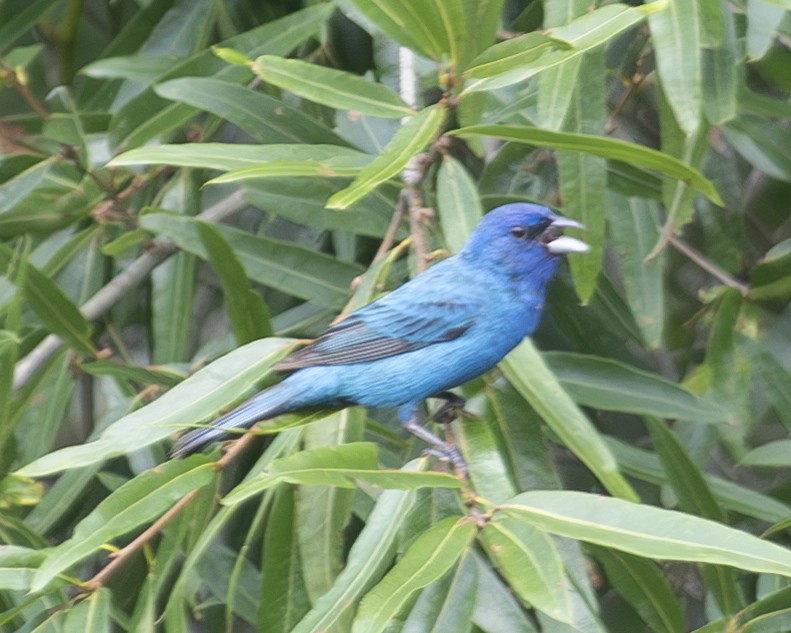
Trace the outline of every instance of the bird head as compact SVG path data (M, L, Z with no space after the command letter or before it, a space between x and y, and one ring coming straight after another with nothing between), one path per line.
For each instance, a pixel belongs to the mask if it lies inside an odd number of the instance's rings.
M487 214L478 224L459 255L480 265L489 265L509 275L523 278L528 276L542 285L550 280L556 269L561 255L574 252L586 252L590 247L580 240L561 234L564 228L584 228L581 224L573 220L559 216L546 207L527 203L513 203L498 207Z

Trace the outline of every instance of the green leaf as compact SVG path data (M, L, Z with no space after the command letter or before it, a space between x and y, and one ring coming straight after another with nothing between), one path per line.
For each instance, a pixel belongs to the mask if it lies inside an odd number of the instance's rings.
M467 550L476 534L477 527L472 519L465 517L448 517L431 527L418 537L383 580L367 594L360 604L352 629L353 633L380 633L398 615L409 600L418 590L443 577Z
M467 38L471 38L475 30L467 34L467 23L470 10L462 0L448 0L442 3L426 2L419 0L391 0L385 3L378 0L352 0L353 5L369 20L392 40L438 62L449 61L451 65L457 65L462 59Z
M306 633L329 630L344 617L348 617L361 597L391 564L398 536L416 501L416 491L385 490L378 498L361 532L350 549L345 568L338 577L330 590L314 603L311 610L290 633ZM412 462L402 470L409 471L417 470Z
M157 96L152 88L148 88L122 106L114 115L111 127L111 139L120 150L139 146L156 137L164 135L187 121L197 113L196 108L180 103L173 103ZM264 54L286 55L303 41L317 33L325 22L334 7L327 4L317 4L265 24L220 42L220 46L236 49L244 55L252 57ZM162 82L184 76L213 76L237 83L246 82L253 74L241 66L228 66L208 49L203 49L175 66L167 73L158 79Z
M533 64L548 52L556 50L571 50L574 46L568 42L554 38L548 32L532 32L517 37L511 38L489 47L482 53L475 58L465 70L464 75L474 79L479 79L491 77L514 71L522 71L526 65Z
M93 554L115 538L151 521L161 515L177 501L195 489L210 484L214 478L213 466L205 456L195 456L183 461L172 461L136 477L119 488L92 510L74 529L73 536L48 552L45 560L35 575L31 587L31 591L41 591L59 574L67 570L76 563Z
M589 420L577 407L554 376L529 339L525 340L501 362L500 366L508 379L557 435L563 443L579 457L598 478L610 493L631 500L638 498L636 493L620 473L616 462L611 452Z
M43 324L52 332L64 339L68 344L86 355L93 355L96 351L91 340L91 326L74 303L70 300L54 282L43 274L31 264L26 264L23 282L24 295L29 304Z
M551 538L543 532L523 522L506 517L486 524L480 534L480 539L488 555L500 573L513 589L518 597L529 607L534 607L558 621L569 623L573 621L568 593L569 582L566 578L562 560Z
M613 587L635 610L650 628L658 633L677 633L684 630L684 622L678 598L667 580L653 562L617 551L590 545L586 547L603 567L608 580Z
M36 570L46 557L46 552L8 544L0 548L0 589L7 591L29 591L31 581Z
M298 513L296 507L295 488L291 486L282 486L277 489L267 522L263 545L263 560L261 594L268 598L264 601L259 601L258 620L259 630L276 631L290 631L309 609L310 602L304 586L303 575L300 567L297 536L297 523Z
M446 245L453 254L458 253L483 215L476 184L468 172L461 163L450 155L444 155L437 176L437 210L439 214Z
M424 109L404 124L376 159L359 173L353 183L348 187L333 195L327 202L327 208L344 209L369 193L380 184L396 175L421 151L432 141L439 132L445 118L445 111L442 105L436 105Z
M706 479L718 502L726 509L767 522L779 521L788 517L791 513L789 506L773 498L722 478L707 474ZM626 473L633 477L659 485L667 484L669 479L657 456L652 452L640 449L612 438L607 438L608 443L618 459L619 463Z
M563 202L563 213L585 225L585 242L590 245L590 252L583 257L568 258L577 293L583 303L589 302L596 288L604 250L607 167L606 161L599 157L577 152L559 152L557 156L560 194ZM604 54L597 51L587 54L578 64L579 73L574 75L572 84L567 87L568 100L564 107L555 106L556 110L565 112L565 121L559 120L565 130L575 133L598 133L604 129L606 118L604 85L597 79L605 72ZM552 73L557 75L555 85L563 86L563 71L571 66L567 64ZM539 107L545 86L543 81L551 78L550 74L543 74L539 97Z
M619 160L656 170L668 177L680 180L697 189L717 204L722 204L722 200L711 182L696 169L665 153L618 139L587 134L569 133L509 125L475 125L448 132L448 134L469 137L486 136L560 150L569 150L583 152L613 160Z
M187 377L185 373L163 366L143 367L125 363L115 360L95 360L93 361L80 363L79 368L92 376L110 376L121 379L134 381L142 385L160 385L166 387L173 387Z
M159 96L186 104L212 113L236 125L261 143L301 143L347 145L344 140L324 125L298 109L268 94L255 91L247 87L213 78L185 77L164 82L154 88Z
M105 429L97 440L57 450L36 460L17 471L21 476L41 477L69 469L100 463L110 458L128 453L162 440L185 427L208 419L217 412L245 396L264 378L269 367L291 351L293 342L288 339L270 338L252 342L209 364L150 404L121 418Z
M668 479L679 500L681 507L688 512L726 524L726 516L718 504L701 471L692 460L678 437L660 420L647 415L646 421L656 450L668 474ZM722 610L728 613L735 612L744 607L744 600L738 588L735 572L731 569L715 565L706 565L702 568L703 576L713 595Z
M700 125L702 117L702 76L700 20L698 13L698 3L692 3L685 0L668 0L666 10L649 15L648 20L651 31L653 48L656 56L657 73L665 95L678 123L687 135L694 133Z
M607 214L610 243L618 257L626 298L637 325L647 346L654 350L662 343L665 309L665 295L664 274L667 258L663 252L649 260L647 256L659 239L659 210L657 202L643 198L625 198L610 191L605 208Z
M791 576L791 553L787 549L716 522L682 513L634 503L620 499L572 491L534 491L521 494L499 508L510 516L526 521L544 531L642 556L666 560L679 560L727 565L748 571Z
M759 467L788 468L789 464L789 458L791 447L791 440L777 440L769 442L751 450L740 459L740 464L744 466Z
M217 224L216 229L229 244L251 280L270 286L291 295L334 308L341 308L347 300L351 281L363 271L359 266L341 261L328 255L288 242L253 235L247 232ZM164 213L151 213L141 217L141 226L170 239L179 247L203 258L208 257L198 232L198 224L194 218Z
M267 471L237 487L222 500L225 505L235 505L271 487L285 482L298 484L334 486L356 489L361 482L380 488L413 489L428 487L461 488L460 479L445 473L413 473L397 470L379 470L377 463L377 444L362 442L355 443L321 447L304 451L275 461Z
M111 600L112 594L110 590L104 587L91 593L68 611L63 626L63 631L79 631L87 633L104 633L111 630Z
M663 418L680 419L705 423L724 423L727 419L727 412L717 404L693 394L674 383L658 375L643 371L616 361L599 357L565 352L550 352L543 355L544 360L563 386L577 402L586 406L629 413L652 415Z
M220 281L232 326L238 343L242 344L273 334L269 311L263 299L251 286L245 275L244 270L227 242L213 226L204 222L198 222L198 230L209 260Z
M284 175L284 168L301 170L301 175L328 175L321 173L322 168L346 170L343 175L352 175L370 163L370 156L346 147L331 145L280 144L254 145L211 143L193 143L191 144L148 146L131 150L114 158L108 165L113 166L161 164L188 167L197 167L227 171L243 170L249 168L265 169L270 164L281 172L270 175Z
M251 68L262 80L315 102L335 108L352 111L373 116L392 118L398 118L412 115L412 110L399 96L384 85L366 80L351 73L317 65L294 59L286 59L272 55L265 55L257 58Z
M8 49L12 47L23 34L40 21L44 19L54 9L60 5L59 0L35 0L16 6L14 11L9 11L10 7L6 9L7 13L3 16L3 20L0 24L0 54L5 54Z
M533 52L527 52L525 58L519 58L519 51L522 47L528 51L540 44L539 39L530 34L516 38L517 44L501 43L491 48L473 61L474 65L480 64L481 60L488 63L478 73L484 77L469 84L463 92L468 92L506 87L523 81L546 69L556 67L576 58L614 38L619 34L642 21L648 15L662 12L668 5L667 0L658 0L638 7L630 7L624 4L611 4L587 13L565 25L544 30L543 34L552 40L554 46L542 48L544 54L534 59Z

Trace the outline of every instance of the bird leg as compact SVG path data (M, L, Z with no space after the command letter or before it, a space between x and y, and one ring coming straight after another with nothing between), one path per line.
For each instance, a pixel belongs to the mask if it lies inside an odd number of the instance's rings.
M433 421L440 424L447 425L457 419L463 411L466 403L466 399L454 393L447 391L442 391L431 397L444 400L446 401L432 416Z
M452 464L457 470L461 474L466 478L467 474L467 465L458 449L446 441L440 438L424 427L418 421L417 416L413 413L407 419L402 421L403 426L411 433L429 444L431 448L425 449L424 454L431 455Z

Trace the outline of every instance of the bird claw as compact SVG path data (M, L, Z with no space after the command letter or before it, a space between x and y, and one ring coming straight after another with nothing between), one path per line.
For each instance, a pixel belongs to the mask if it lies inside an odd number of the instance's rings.
M402 423L407 430L427 443L430 447L425 450L424 454L433 456L452 464L460 475L467 478L467 468L466 463L458 449L434 434L419 423L414 415Z
M460 417L464 412L464 407L466 404L466 399L451 392L444 391L437 394L433 397L446 400L432 416L432 420L438 424L447 425Z

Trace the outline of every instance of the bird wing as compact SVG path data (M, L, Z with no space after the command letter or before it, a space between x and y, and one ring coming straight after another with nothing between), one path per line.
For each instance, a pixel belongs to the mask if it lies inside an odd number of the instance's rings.
M474 292L465 292L463 296L455 295L451 298L441 291L443 283L433 287L429 280L423 281L424 274L385 297L363 308L329 329L309 345L277 364L275 368L281 370L293 370L314 366L352 364L376 360L416 350L431 345L452 340L462 335L471 327L482 310L484 303Z

